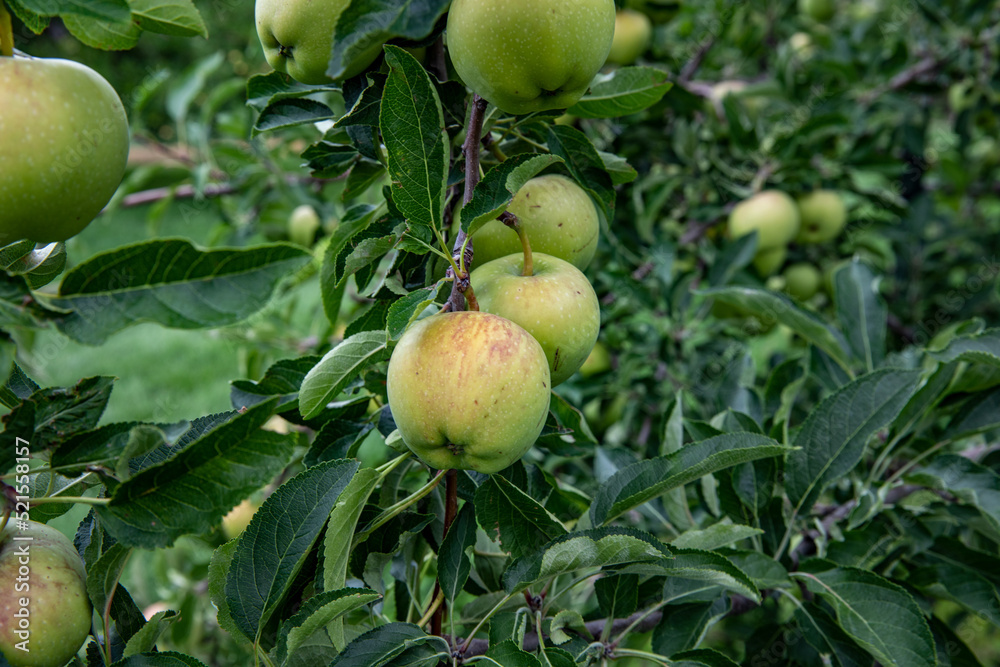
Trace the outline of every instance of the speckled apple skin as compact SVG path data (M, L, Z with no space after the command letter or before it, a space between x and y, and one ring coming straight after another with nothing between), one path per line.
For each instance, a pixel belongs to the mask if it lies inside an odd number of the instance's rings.
M19 530L12 518L0 539L0 651L13 667L62 667L78 652L90 632L92 608L86 590L86 577L81 559L70 541L59 530L31 521L27 530ZM23 640L14 634L17 620L14 616L21 597L29 597L30 629L29 653L19 650L14 645ZM29 544L29 591L15 591L15 585L20 565L18 549L21 544ZM30 542L14 541L13 536L34 537Z
M449 11L446 38L451 59L460 77L474 91L507 113L520 114L570 107L582 96L605 61L610 50L614 31L615 7L613 0L454 0Z
M587 193L575 181L562 175L550 174L531 179L517 192L507 210L518 217L527 234L533 251L548 254L569 262L581 270L587 269L595 254L599 237L600 224L597 209ZM521 251L522 247L517 233L498 220L491 220L473 234L474 259L478 265Z
M387 374L388 401L397 427L406 445L425 463L437 469L467 469L489 474L499 472L521 458L534 444L546 421L551 393L548 364L541 346L522 328L506 319L485 312L463 311L435 315L419 321L408 329L392 353Z
M533 252L533 276L523 276L523 253L511 255L481 265L472 272L470 279L481 310L509 319L524 328L540 343L548 361L553 387L564 382L582 366L596 343L600 327L600 308L594 289L584 274L571 264L555 257Z
M80 232L96 217L114 194L123 177L129 150L129 131L125 110L115 90L100 74L81 64L67 60L0 57L0 210L0 243L6 244L23 238L45 243L65 240Z

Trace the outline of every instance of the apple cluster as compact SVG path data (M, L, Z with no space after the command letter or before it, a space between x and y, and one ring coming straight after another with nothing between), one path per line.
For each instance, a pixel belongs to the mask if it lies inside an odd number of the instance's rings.
M3 92L3 103L0 111L0 194L0 246L22 239L43 243L63 241L79 233L97 216L114 194L123 177L129 151L129 129L124 107L113 87L97 72L79 63L58 59L40 59L17 56L0 57L0 88Z
M777 190L762 191L737 204L732 210L728 220L728 232L731 237L738 238L756 231L758 240L757 251L753 263L760 276L766 279L783 267L787 258L789 244L793 242L801 245L825 243L834 240L841 232L847 223L847 209L841 196L835 191L820 189L805 194L795 200L785 193ZM784 272L785 289L792 297L805 301L818 291L822 282L819 271L810 263L801 262L790 265Z
M533 178L520 189L508 207L505 219L514 221L514 228L493 220L472 235L475 258L487 260L471 272L470 280L480 311L443 312L418 321L407 330L393 352L387 372L387 389L390 408L405 445L427 464L438 469L467 469L489 474L496 473L520 459L531 447L544 427L552 389L580 369L595 345L601 324L597 295L582 271L594 257L599 231L598 211L585 191L568 177L552 174Z

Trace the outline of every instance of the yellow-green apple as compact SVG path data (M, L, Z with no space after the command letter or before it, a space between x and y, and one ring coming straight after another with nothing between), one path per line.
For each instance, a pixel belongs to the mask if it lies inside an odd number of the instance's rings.
M522 114L570 107L585 93L593 78L604 64L612 44L615 22L615 4L611 0L453 0L448 14L446 35L449 54L456 71L467 86L506 113Z
M90 633L92 610L86 587L86 576L83 563L71 541L56 529L29 520L22 530L18 521L11 520L0 535L0 578L4 583L0 597L0 651L12 667L62 667L76 655Z
M590 377L607 371L611 369L611 356L605 345L598 341L591 352L586 359L580 369L580 374L584 377Z
M812 38L809 34L802 32L795 32L789 39L789 45L793 53L797 57L803 60L807 60L813 56L815 52L815 47Z
M648 16L635 10L625 9L616 13L614 36L611 48L606 62L622 65L629 65L635 62L649 47L653 33L652 24Z
M813 20L819 22L829 21L834 16L836 9L836 5L835 0L799 0L798 5L800 13L804 14Z
M753 264L757 271L761 277L767 277L775 273L783 265L787 255L787 247L783 246L767 249L758 252L753 259Z
M594 347L600 328L600 310L598 300L591 284L581 271L568 262L542 253L532 252L532 267L529 275L524 275L524 253L514 254L479 265L471 274L470 280L481 310L506 318L521 326L540 343L548 361L552 386L558 386L580 368Z
M100 212L114 194L124 175L129 149L129 130L125 110L114 88L97 72L81 64L68 60L0 57L0 243L5 244L22 239L43 243L66 240L83 230Z
M551 384L547 359L539 343L521 327L502 317L480 311L460 311L434 315L418 321L407 330L392 353L387 372L387 390L389 406L399 432L408 448L426 464L437 469L465 469L490 474L500 471L517 461L531 448L544 426L551 396Z
M758 252L769 250L784 246L796 237L800 224L799 211L794 200L785 193L775 190L765 190L745 199L733 208L728 219L728 233L733 238L738 238L756 231L758 235Z
M249 499L245 499L222 518L222 530L227 540L231 540L240 535L246 529L261 504L253 502Z
M796 300L806 301L818 292L823 282L822 274L813 264L806 262L800 262L791 265L784 270L785 286L785 291Z
M279 72L286 73L297 81L308 84L330 83L327 71L332 52L334 32L340 15L349 4L349 0L257 0L255 4L255 19L257 32L265 57L272 68ZM381 52L383 42L376 41L366 46L362 52L345 65L345 71L336 79L341 80L358 75L370 65Z
M307 247L312 246L316 233L322 224L316 209L306 203L295 208L289 218L288 225L288 231L289 239L294 243Z
M531 179L517 192L507 210L518 218L529 239L532 250L554 256L569 262L582 270L588 266L596 251L600 225L597 209L588 194L573 180L562 175L550 174ZM477 265L514 253L522 252L522 245L516 232L498 220L491 220L473 234L474 259Z
M832 240L840 234L847 222L847 211L843 200L837 192L829 190L817 190L798 198L797 202L801 224L795 241L802 244L815 244Z

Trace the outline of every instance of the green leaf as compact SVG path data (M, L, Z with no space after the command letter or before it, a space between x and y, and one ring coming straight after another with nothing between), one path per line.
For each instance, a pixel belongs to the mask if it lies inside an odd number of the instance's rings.
M310 99L289 98L285 99L279 99L269 104L260 114L252 129L252 137L265 132L332 119L336 116L330 107L320 102Z
M239 539L234 539L216 548L210 561L208 575L210 600L217 611L216 616L218 626L237 639L241 639L242 635L229 610L229 606L225 590L228 575Z
M746 462L786 454L790 448L764 436L744 432L719 435L699 442L689 444L673 454L637 462L618 471L599 488L591 507L592 525L604 525L626 512L675 488L697 480L705 475Z
M449 147L440 100L426 70L408 53L399 47L385 46L386 61L391 70L384 89L380 113L380 126L387 152L388 170L393 182L392 200L412 227L441 228L449 165Z
M409 663L414 667L424 667L424 660L430 664L426 667L432 667L442 658L449 658L450 652L447 642L440 637L430 636L414 624L396 622L377 627L357 637L330 663L329 667L380 667L398 664L393 660L411 651L423 656L421 660Z
M623 571L642 571L666 575L667 580L664 586L664 599L681 599L693 593L701 592L704 587L694 589L677 580L700 582L745 596L759 603L760 595L757 587L749 576L725 557L715 552L692 549L680 549L672 548L674 559L654 564L653 568L649 569L642 565L627 568Z
M794 443L799 449L788 456L785 468L785 490L796 512L811 507L825 488L854 468L863 456L869 440L876 432L894 420L917 389L920 379L920 371L885 369L862 376L821 401L810 413L798 433Z
M279 665L284 663L311 635L348 613L380 599L379 593L363 588L342 588L337 590L322 592L305 601L296 613L282 624L278 634L276 653Z
M126 657L119 661L113 663L112 667L206 667L202 662L193 657L178 652L168 651L166 652L157 652L143 653Z
M566 111L570 114L584 118L615 118L639 112L657 103L673 85L669 80L668 73L654 68L633 66L619 68L607 74L598 74L592 83L589 92Z
M762 534L763 530L743 525L733 525L728 519L704 529L696 529L688 530L669 542L673 547L684 548L693 548L705 550L712 550L738 542L753 536Z
M208 37L208 30L202 17L192 0L129 0L133 18L143 30L161 34L179 36L195 36Z
M361 464L353 460L338 460L323 463L303 471L280 486L263 504L239 539L226 580L225 593L230 614L240 631L252 641L257 641L260 630L283 598L306 558L336 502Z
M0 435L0 451L11 454L17 446L17 438L29 441L32 451L47 448L72 440L76 436L80 436L95 428L110 399L114 378L97 376L81 380L73 387L51 387L37 390L1 418L5 430ZM11 455L10 464L14 461Z
M962 501L979 509L995 529L1000 533L1000 476L988 468L959 455L947 454L935 458L930 464L907 476L909 481L950 492Z
M957 360L985 364L995 367L1000 367L1000 328L986 330L978 334L952 339L943 350L930 353L934 358L946 363Z
M990 431L1000 426L1000 388L991 391L978 393L965 401L950 422L942 438L954 441L974 435Z
M181 618L178 612L170 610L155 613L135 634L128 639L122 657L127 657L153 651L159 638L167 629Z
M288 437L261 428L272 415L276 400L271 399L209 430L169 459L146 468L118 486L111 497L109 504L95 509L103 525L113 537L124 545L151 548L170 546L178 536L190 533L203 533L213 528L232 507L271 480L286 464L293 452Z
M844 369L850 369L850 361L847 354L848 344L840 332L830 327L817 316L804 309L791 299L784 295L760 289L740 286L727 286L700 291L699 294L713 297L726 304L737 307L744 311L757 317L764 325L776 322L787 326L804 339L827 353Z
M849 345L855 356L865 362L866 368L870 371L880 366L885 356L888 307L878 291L879 277L867 266L856 259L838 269L834 275L837 318L846 334Z
M19 4L24 8L37 15L47 17L67 15L78 15L111 21L123 22L129 20L130 16L129 4L124 0L18 0Z
M663 608L662 617L652 634L652 651L662 655L671 656L679 652L695 648L702 640L709 628L731 610L728 600L724 595L712 601L683 604L668 605Z
M406 330L423 312L428 306L436 301L443 282L439 281L430 286L415 290L392 303L388 310L386 321L389 340L397 340L404 334Z
M608 221L614 220L614 209L616 196L610 176L605 168L603 160L588 137L579 130L568 126L552 125L548 127L547 144L553 154L562 158L576 181L594 197L600 210Z
M471 569L470 553L476 541L476 525L475 510L471 503L466 502L462 507L441 543L438 553L438 579L449 608L453 608L456 599L461 593L468 579Z
M373 44L400 37L412 40L421 40L429 36L450 4L449 0L353 0L344 10L338 19L333 40L333 50L327 74L332 79L340 78L349 65L353 62Z
M275 72L251 76L247 83L247 106L260 113L271 103L284 99L303 97L317 93L340 90L340 87L334 84L304 84L296 81L286 74Z
M476 515L479 523L494 542L498 539L503 548L516 558L532 553L546 543L567 533L561 522L530 496L500 475L492 475L476 490L475 503Z
M693 649L675 654L671 656L671 667L739 667L730 658L718 652L711 649Z
M304 249L287 243L243 249L198 250L186 239L163 239L121 247L97 255L73 268L63 279L58 296L51 299L54 306L70 311L56 322L60 330L77 341L94 345L102 344L111 334L138 322L155 321L165 326L184 329L216 327L239 322L264 307L281 278L307 265L312 256Z
M496 218L508 207L514 196L527 182L549 166L562 161L559 157L551 155L519 154L511 157L488 171L474 189L472 200L462 208L460 213L461 227L467 234L472 235L488 222Z
M540 661L534 655L523 650L511 640L506 640L490 647L486 654L489 661L483 661L487 664L499 665L503 667L542 667Z
M770 557L758 551L746 550L740 550L725 548L716 552L724 556L737 567L748 575L759 589L791 588L792 584L787 571L782 564Z
M1000 596L995 585L972 569L943 562L938 562L913 569L907 578L906 583L920 590L932 598L951 600L963 607L972 614L980 614L982 618L1000 627L1000 616L996 612L1000 607ZM983 613L985 610L994 610L994 613Z
M381 360L386 356L387 346L385 331L367 331L356 334L345 340L328 352L309 372L303 380L299 395L299 405L300 411L306 419L312 418L321 412L326 405L334 400L349 382L360 374L366 367Z
M634 529L621 527L607 527L567 534L557 538L532 554L515 559L503 574L503 587L509 593L520 592L534 583L559 575L583 569L639 562L657 562L671 557L671 552L666 546L650 535Z
M73 15L67 15L62 18L63 23L73 36L86 45L95 49L122 51L131 49L135 47L142 33L141 29L134 21L114 22L87 16Z
M639 576L634 574L611 574L600 578L594 582L595 593L601 613L605 618L624 618L636 611L638 604L638 592Z
M87 592L92 604L102 615L118 584L131 550L120 544L114 544L103 553L98 560L89 567L87 573Z
M848 636L835 620L828 615L818 603L814 602L796 607L794 614L797 624L807 643L822 655L829 656L832 665L839 667L870 667L873 659Z
M802 581L811 592L819 596L834 609L840 627L855 641L884 665L903 667L933 667L937 664L932 634L920 607L904 589L872 572L855 568L837 568L828 562L808 561L801 572L793 572L792 576Z

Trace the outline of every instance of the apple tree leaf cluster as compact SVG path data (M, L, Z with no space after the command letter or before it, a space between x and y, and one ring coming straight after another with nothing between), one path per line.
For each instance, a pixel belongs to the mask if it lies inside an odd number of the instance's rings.
M572 105L517 114L484 103L476 169L482 176L463 201L474 95L449 53L447 1L353 0L342 9L317 84L269 71L247 11L111 0L3 0L14 16L16 44L28 52L65 49L52 17L88 47L131 48L163 69L103 68L128 105L134 161L108 211L78 237L49 246L15 240L0 250L0 340L3 489L32 497L27 519L76 529L69 560L87 573L76 583L94 611L79 661L91 665L454 665L647 667L651 665L991 665L1000 659L1000 272L998 9L983 2L678 3L665 0L623 2L653 24L628 65L606 64ZM589 198L601 228L592 261L583 268L600 304L600 335L589 362L554 389L526 453L497 471L439 470L410 455L389 405L390 355L450 301L463 235L473 238L469 274L490 266L476 255L476 242L538 177L569 179ZM229 384L229 404L181 416L163 405L136 418L119 418L123 381L104 371L69 382L50 381L67 345L89 344L115 358L120 335L140 326L201 332L239 344L239 375L202 380ZM771 276L756 265L771 213L747 235L731 229L734 210L768 190L782 192L805 217L810 193L834 193L846 216L839 234L812 240L782 229L782 259ZM247 502L257 511L235 538L220 528L230 510ZM462 394L427 385L438 406L486 398L474 384ZM192 45L189 63L142 31ZM362 51L384 42L371 64L343 76ZM30 443L30 471L17 468L20 440ZM136 209L141 223L99 233ZM185 365L184 359L152 354L149 364ZM302 205L311 210L306 226L290 222Z

